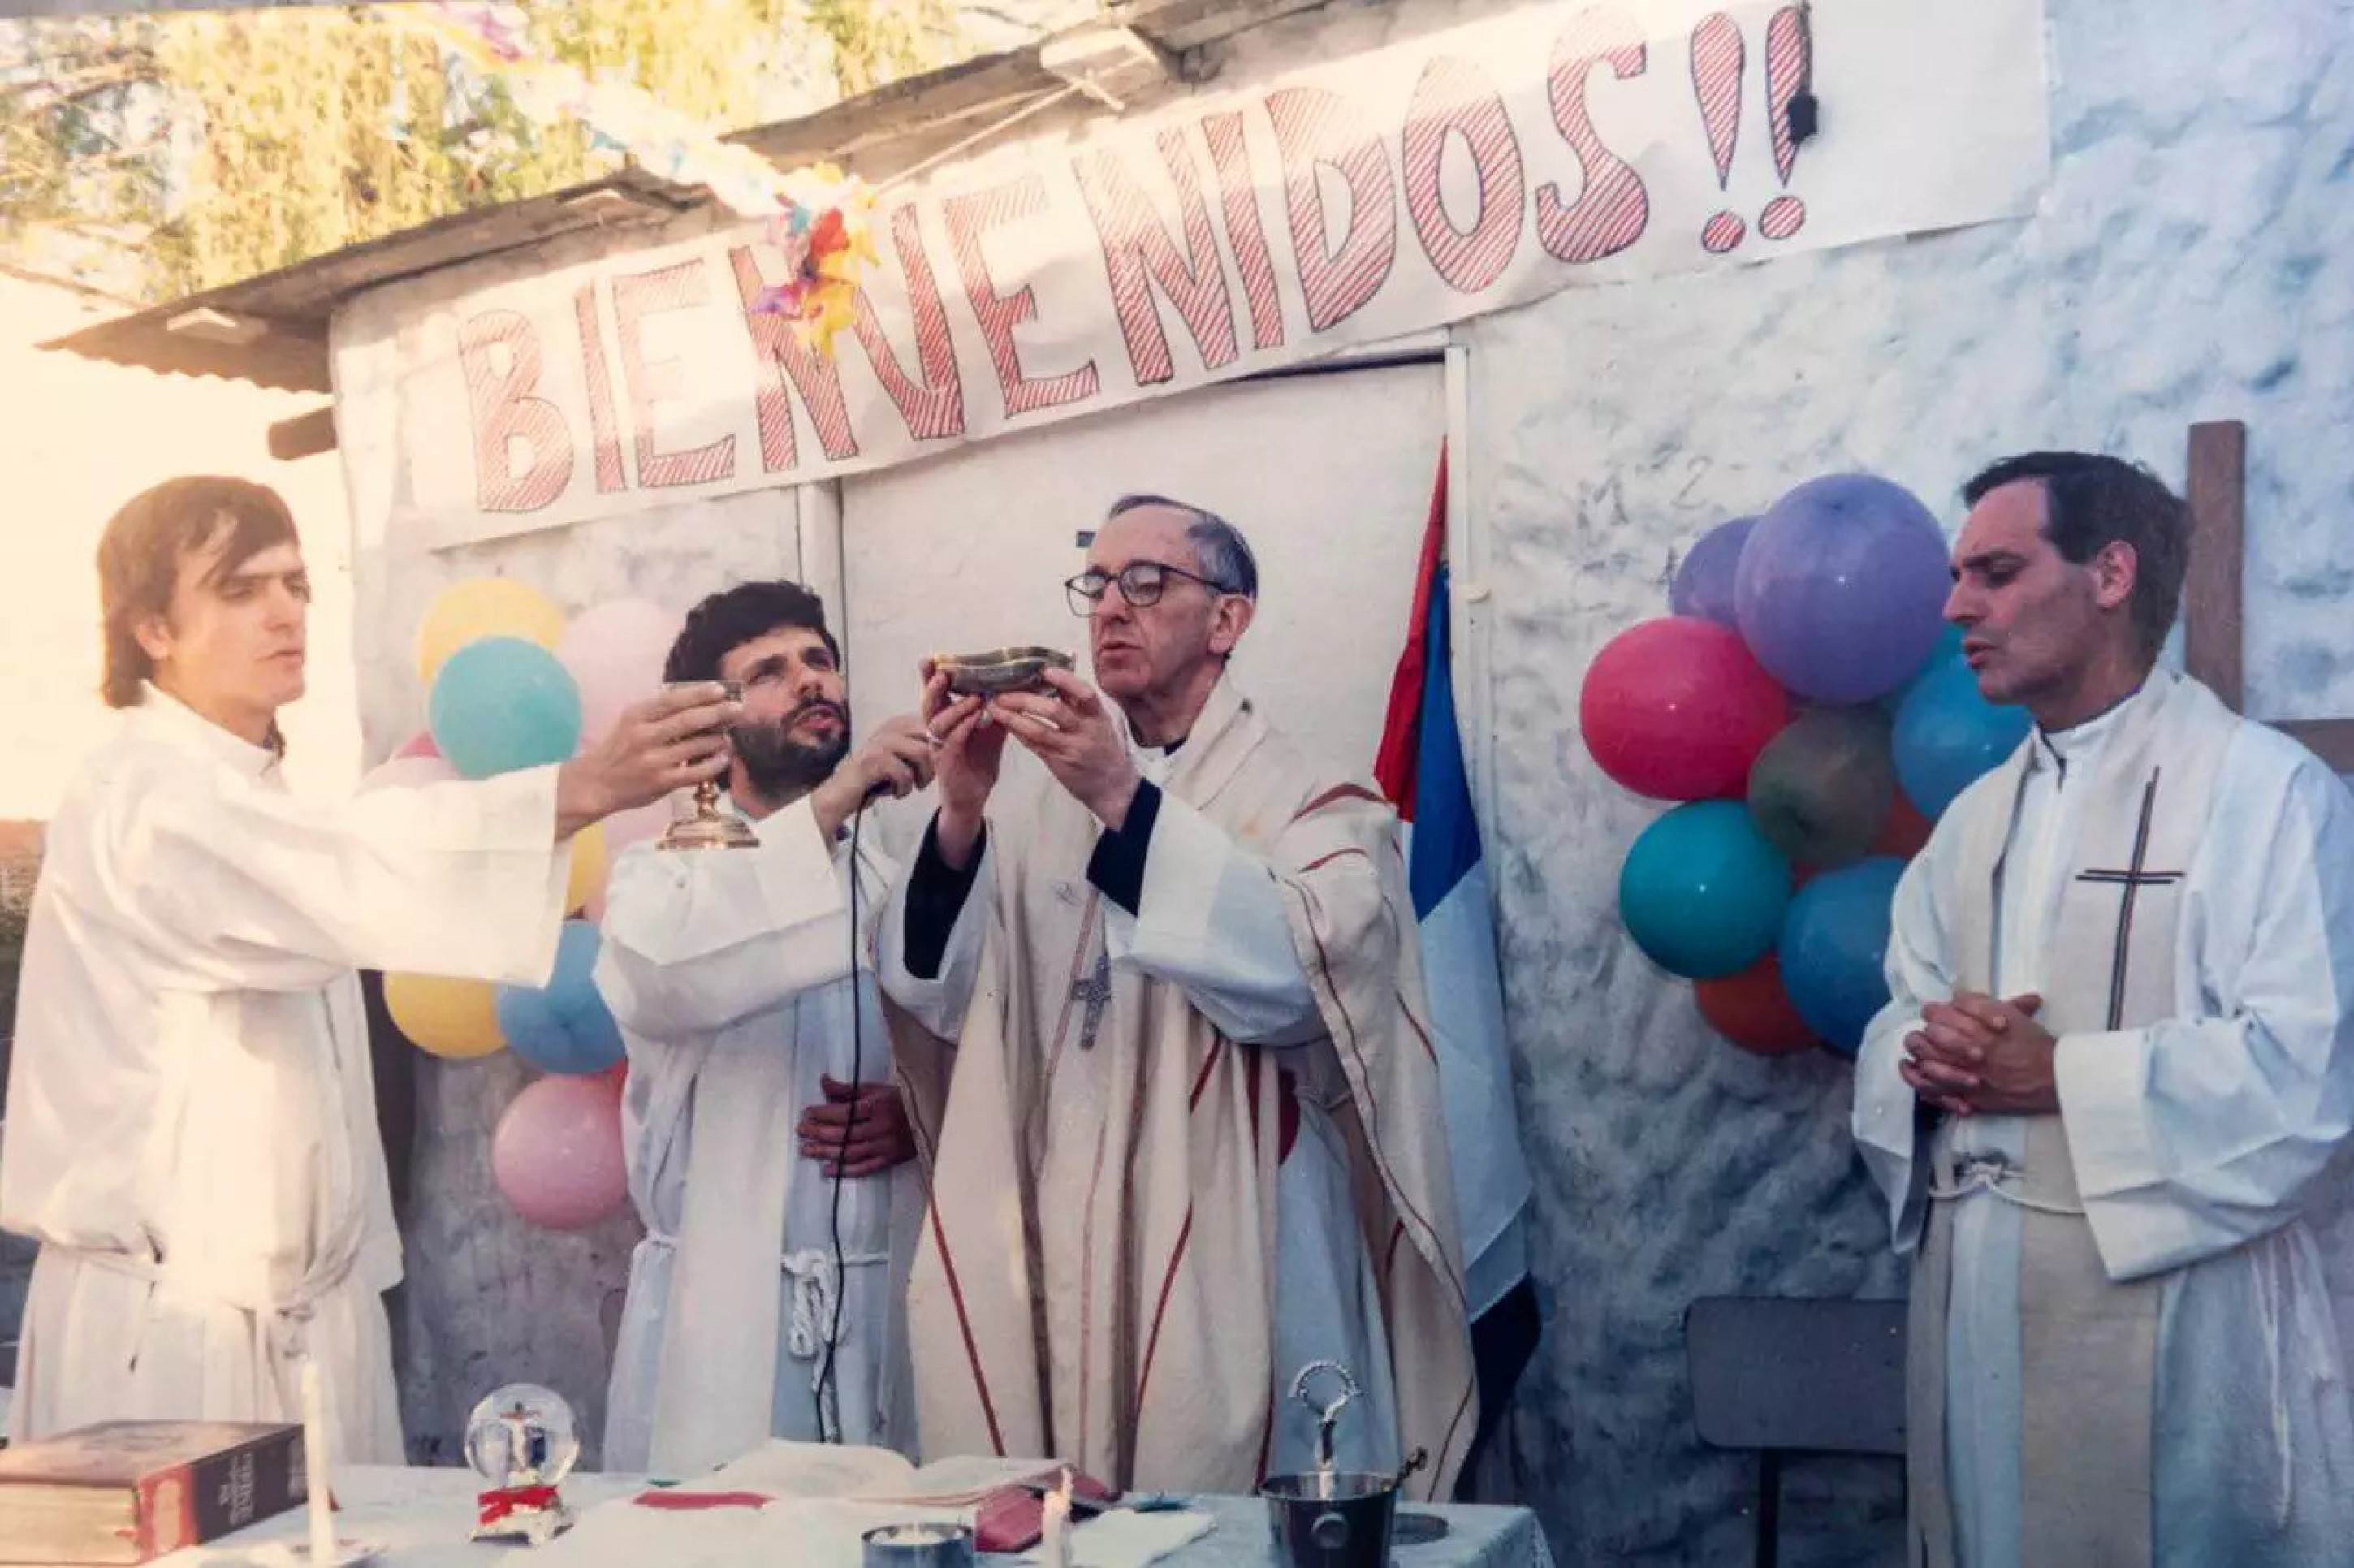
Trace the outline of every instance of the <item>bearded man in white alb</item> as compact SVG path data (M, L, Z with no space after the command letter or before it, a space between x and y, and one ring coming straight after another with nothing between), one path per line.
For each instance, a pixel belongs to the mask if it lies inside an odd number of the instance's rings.
M19 1346L12 1432L20 1440L111 1419L300 1420L300 1359L319 1365L334 1455L342 1462L398 1464L404 1458L382 1293L400 1278L400 1249L389 1206L357 968L545 984L555 964L572 833L602 816L717 775L728 762L722 729L738 712L716 686L667 694L632 709L579 758L480 782L382 789L328 805L294 799L281 782L276 711L303 693L308 582L291 514L274 492L239 479L172 481L135 498L108 524L99 552L109 705L125 710L119 733L86 762L50 822L26 945L0 1173L0 1225L40 1240Z
M622 1118L631 1193L649 1234L635 1250L608 1402L606 1467L686 1476L723 1462L770 1437L913 1448L912 1397L900 1302L922 1200L906 1118L888 1076L889 1039L873 977L872 936L896 870L871 838L847 831L872 798L909 793L930 780L932 747L912 714L887 719L855 749L840 652L816 596L790 581L751 581L710 596L691 613L666 662L668 681L735 680L745 692L725 806L750 826L757 846L676 853L635 845L613 865L596 981L622 1027L631 1062Z
M1889 1204L1897 1249L1914 1254L1908 1372L1911 1563L1973 1568L2305 1564L2345 1561L2354 1538L2354 1424L2341 1346L2310 1216L2336 1197L2354 1105L2354 802L2325 765L2282 734L2235 716L2203 685L2156 666L2184 582L2188 509L2147 472L2109 457L2051 451L1999 462L1970 482L1947 612L1987 698L2027 706L2037 725L2017 753L1957 799L1899 885L1886 966L1893 1000L1868 1030L1857 1070L1854 1136Z

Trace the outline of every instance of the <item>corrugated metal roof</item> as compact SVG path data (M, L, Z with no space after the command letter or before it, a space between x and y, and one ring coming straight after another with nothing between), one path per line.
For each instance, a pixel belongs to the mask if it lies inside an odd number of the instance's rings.
M315 258L285 269L85 328L42 346L155 371L239 379L282 390L328 392L327 329L335 304L361 290L611 223L612 204L597 199L605 192L645 203L648 221L670 216L708 198L697 189L677 186L640 171L625 170L610 177L536 197L468 211ZM175 331L172 324L207 312L262 329L246 342L190 323Z
M327 328L337 303L365 289L534 245L564 234L611 224L614 203L597 199L607 192L642 205L650 221L705 204L709 194L630 168L605 179L541 196L470 210L257 277L100 323L42 346L160 372L238 379L284 391L329 392ZM830 158L861 166L885 160L893 149L919 156L1010 107L1065 85L1041 64L1035 44L902 80L796 120L749 129L730 136L782 165ZM1133 28L1174 56L1327 2L1323 0L1134 0L1111 8L1107 21Z

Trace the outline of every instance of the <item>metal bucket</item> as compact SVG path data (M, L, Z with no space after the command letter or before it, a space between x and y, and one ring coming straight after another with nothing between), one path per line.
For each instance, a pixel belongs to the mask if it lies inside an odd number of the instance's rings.
M1387 1561L1400 1478L1394 1474L1336 1471L1269 1477L1259 1490L1267 1501L1271 1536L1278 1561L1294 1568L1384 1568Z

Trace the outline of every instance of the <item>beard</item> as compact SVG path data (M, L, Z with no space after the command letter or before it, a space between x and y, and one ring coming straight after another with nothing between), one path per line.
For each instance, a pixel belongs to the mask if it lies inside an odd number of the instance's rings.
M730 742L752 788L764 797L783 803L798 798L825 780L846 756L850 744L850 719L845 706L822 699L803 703L773 724L740 724L730 732ZM795 725L815 710L832 713L838 722L834 737L822 742L801 741L792 735Z

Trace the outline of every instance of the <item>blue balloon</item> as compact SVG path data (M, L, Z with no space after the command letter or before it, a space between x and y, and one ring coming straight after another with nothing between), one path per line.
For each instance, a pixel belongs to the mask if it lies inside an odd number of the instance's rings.
M1654 821L1629 848L1618 882L1621 921L1639 948L1663 969L1687 979L1709 979L1739 972L1765 956L1776 939L1791 891L1790 864L1759 832L1744 803L1710 800L1681 806Z
M576 683L553 653L533 642L512 637L491 637L468 643L446 659L436 677L429 699L429 728L442 755L461 776L475 779L571 758L579 741L582 708Z
M1670 613L1704 619L1738 631L1734 587L1742 551L1757 518L1741 517L1715 526L1699 539L1679 565L1670 586Z
M1949 622L1922 669L1907 682L1879 699L1878 705L1893 718L1900 709L1904 700L1943 665L1949 662L1958 662L1962 657L1963 632L1961 628Z
M1851 1059L1858 1054L1866 1025L1890 998L1883 969L1895 889L1905 863L1882 855L1813 878L1791 898L1781 928L1776 956L1785 990L1800 1016L1830 1050Z
M496 991L494 1011L510 1049L529 1064L547 1073L583 1075L604 1072L625 1058L625 1046L618 1025L592 980L601 939L595 926L576 918L564 923L554 975L546 988L500 986Z
M1870 474L1840 474L1809 481L1779 498L1758 521L1741 553L1734 596L1740 631L1761 665L1791 691L1819 702L1848 705L1870 701L1902 684L1920 670L1938 639L1942 609L1951 588L1946 546L1935 519L1909 491Z
M1934 666L1911 686L1897 712L1893 735L1893 749L1898 779L1906 797L1925 818L1935 821L1969 784L2007 758L2030 732L2032 718L2023 707L1992 705L1980 694L1974 672L1958 656Z

